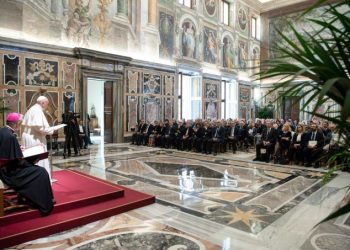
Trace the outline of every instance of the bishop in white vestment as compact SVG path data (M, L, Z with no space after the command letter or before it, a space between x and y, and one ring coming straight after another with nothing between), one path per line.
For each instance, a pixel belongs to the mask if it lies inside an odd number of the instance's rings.
M46 135L52 135L54 131L53 128L50 127L43 111L47 108L49 103L48 99L44 95L37 98L37 103L32 106L26 113L23 119L22 126L23 124L24 128L22 135L22 144L25 148L35 146L40 144L44 145L46 152L47 150L47 146ZM50 167L48 159L44 159L35 164L45 168L49 175L51 180L51 174Z

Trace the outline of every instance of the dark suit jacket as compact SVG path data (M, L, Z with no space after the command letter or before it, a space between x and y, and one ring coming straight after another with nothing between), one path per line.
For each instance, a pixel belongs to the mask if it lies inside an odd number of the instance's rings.
M316 147L319 148L324 146L324 136L322 132L318 131L316 132L316 136L315 141L316 139L317 143ZM308 142L312 140L312 131L311 131L307 133L305 138L306 144L307 147Z
M262 137L262 141L267 141L271 143L271 144L275 144L277 142L278 136L277 130L273 128L272 127L269 134L268 132L268 128L266 128L263 130Z
M297 144L301 144L300 145L302 148L306 146L307 145L306 138L306 133L303 133L301 137L301 141L299 142L297 142L297 138L298 134L296 133L295 132L292 138L291 145Z
M211 137L214 138L223 139L224 137L225 132L223 128L224 127L213 127L211 130Z

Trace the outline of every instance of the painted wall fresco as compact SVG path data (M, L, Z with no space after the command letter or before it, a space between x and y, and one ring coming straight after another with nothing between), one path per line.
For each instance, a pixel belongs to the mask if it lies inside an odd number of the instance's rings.
M163 12L159 12L159 33L161 42L159 48L159 54L161 58L164 58L171 59L173 55L174 45L174 17L171 15L167 14Z
M192 21L190 20L186 20L188 21L183 22L182 27L183 30L182 35L182 56L192 58L196 58L196 39L195 37L196 33L196 29Z
M193 10L179 4L175 1L165 0L156 1L151 9L142 1L114 0L35 0L29 1L17 0L15 1L3 1L0 11L0 16L19 17L15 18L7 18L5 22L0 22L0 32L13 38L17 34L15 39L20 39L61 46L78 47L93 49L115 54L132 55L138 59L159 62L159 58L166 59L175 63L183 61L200 69L202 62L216 64L217 70L226 69L233 69L231 60L238 60L230 58L232 49L238 54L238 44L233 40L233 48L227 47L229 40L222 41L224 30L234 37L238 34L249 42L254 41L249 36L249 6L237 1L230 2L230 11L235 10L230 15L231 20L229 26L220 23L220 10L219 1L207 0L193 1ZM50 85L49 80L28 79L30 85ZM7 60L8 70L13 68ZM68 77L66 73L63 77L68 81ZM31 74L40 73L35 70ZM159 20L152 20L157 16ZM67 86L72 84L64 82ZM240 71L240 66L235 68ZM39 77L45 77L45 73ZM61 73L57 76L62 77Z
M247 41L243 40L239 40L238 43L238 62L240 70L245 71L247 70L248 66L248 45Z
M235 54L233 41L230 37L226 36L225 36L223 40L222 55L222 66L225 68L229 69L233 69L234 67L234 60Z
M215 64L217 59L217 41L216 43L217 34L215 30L205 27L203 30L204 41L203 52L203 57L204 61L210 63Z
M287 15L275 17L269 19L269 44L272 49L276 44L281 45L287 45L280 36L277 32L277 30L281 31L285 35L291 40L296 43L298 43L296 38L290 26L291 23L302 35L306 32L311 34L315 34L315 30L318 30L318 25L311 23L307 19L320 19L320 17L327 19L327 15L323 14L326 7L320 7L315 9L314 9L305 15L300 15L304 12L298 12ZM270 50L270 57L274 58L278 55L272 50ZM327 33L322 33L322 37L327 37ZM346 11L346 7L341 7L342 11Z
M252 54L250 58L251 58L251 62L252 74L255 74L259 72L260 70L260 48L257 46L253 46L253 48L251 52Z
M237 9L237 22L238 30L244 34L247 35L249 34L249 21L248 8L242 5L239 5Z
M203 0L203 7L204 11L203 11L205 15L206 16L211 19L213 20L217 20L218 14L218 1L212 0Z

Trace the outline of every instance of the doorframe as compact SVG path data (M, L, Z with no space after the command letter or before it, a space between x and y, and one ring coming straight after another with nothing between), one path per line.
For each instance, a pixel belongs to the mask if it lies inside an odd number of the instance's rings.
M124 87L123 74L121 73L116 73L97 70L91 69L82 69L81 76L82 74L82 84L80 89L81 99L81 105L80 109L82 112L82 116L85 121L87 119L88 105L87 101L88 85L88 78L99 79L97 80L113 81L113 114L112 137L112 143L122 143L124 139L123 116L123 106L124 108L123 99L124 101L123 94Z

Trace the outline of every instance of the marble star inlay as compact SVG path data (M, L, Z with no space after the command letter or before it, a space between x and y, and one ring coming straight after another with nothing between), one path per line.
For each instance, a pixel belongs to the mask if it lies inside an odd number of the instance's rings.
M254 209L252 209L248 211L243 211L238 208L237 207L235 212L225 211L226 210L222 211L226 213L229 215L221 216L218 217L228 218L232 218L231 219L228 223L228 225L233 224L237 222L241 221L246 225L249 227L250 227L250 221L256 221L265 223L266 222L257 218L262 217L266 215L260 215L254 214Z

